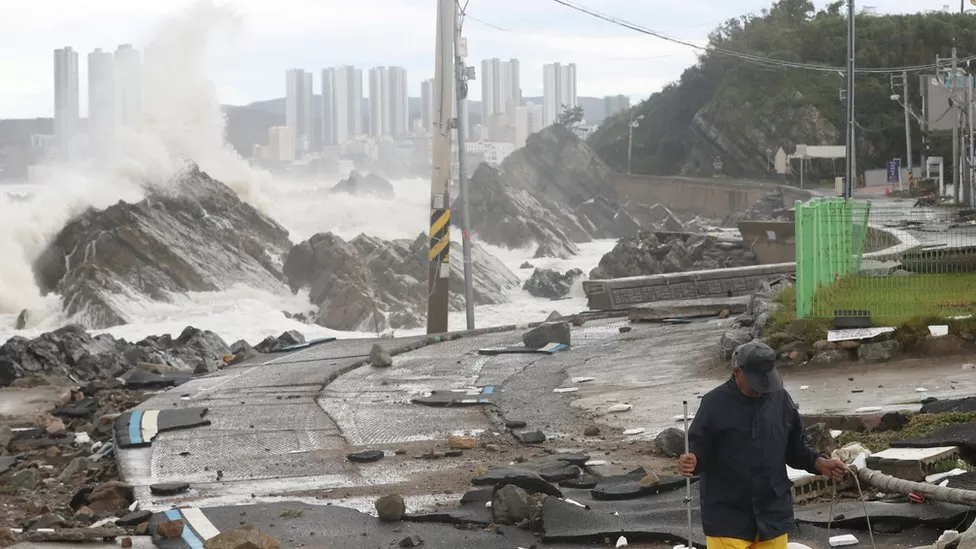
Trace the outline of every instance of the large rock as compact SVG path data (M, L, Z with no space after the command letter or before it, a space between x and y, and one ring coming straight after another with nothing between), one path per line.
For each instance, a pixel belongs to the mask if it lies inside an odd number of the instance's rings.
M691 233L641 232L618 241L613 250L603 256L599 264L590 274L590 279L606 279L714 269L755 265L756 259L750 248L742 242Z
M576 244L590 241L594 238L621 238L640 229L640 224L628 213L608 180L610 170L594 152L570 130L561 125L553 125L530 136L525 145L508 156L497 169L485 164L479 165L472 176L469 193L472 230L486 243L513 248L522 248L534 243L542 247L543 256L565 257L577 252Z
M671 426L658 434L655 438L655 444L660 452L666 456L674 458L679 456L685 452L685 434L683 430L672 427Z
M193 167L168 189L150 189L147 198L135 204L120 202L104 210L90 209L66 225L34 263L35 278L43 293L56 292L62 296L66 314L89 328L104 328L127 323L125 304L142 300L166 301L175 293L224 290L236 284L277 292L286 287L276 259L284 256L291 246L287 231L271 219L240 199L233 190Z
M582 270L574 268L562 274L552 269L542 269L536 268L531 276L523 285L523 289L533 296L542 298L555 299L569 295L573 285L583 274Z
M567 345L571 345L571 328L569 322L545 322L536 327L531 329L523 334L523 342L526 347L536 349L543 347L550 343L559 343Z
M330 192L335 193L345 193L359 196L366 195L372 195L384 198L391 199L395 197L395 191L393 185L385 179L377 175L371 173L364 176L353 170L348 178L341 181L331 188Z
M69 325L29 340L19 336L13 337L0 347L0 370L13 374L0 376L0 386L10 385L16 378L40 374L76 377L81 382L119 377L141 364L150 364L183 372L215 369L223 356L230 350L218 335L188 326L176 339L169 336L150 336L134 345L107 334L92 337L81 325Z
M204 549L281 549L281 543L276 539L250 525L245 525L236 529L222 532L216 536L205 541L203 545Z
M293 291L308 287L311 301L320 307L314 319L316 323L333 329L378 332L391 328L417 328L424 322L428 294L428 239L424 234L413 240L386 241L363 234L347 242L331 233L320 233L293 248L284 262L284 272ZM518 285L518 279L509 269L482 246L475 244L472 248L474 292L476 304L495 304L507 301L507 292ZM452 260L449 284L450 307L455 311L464 308L463 263ZM452 242L451 253L461 255L461 244Z

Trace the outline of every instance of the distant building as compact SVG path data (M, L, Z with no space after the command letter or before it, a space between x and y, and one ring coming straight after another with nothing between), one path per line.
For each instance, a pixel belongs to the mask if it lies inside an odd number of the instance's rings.
M115 99L116 87L115 58L112 53L103 51L99 47L88 55L88 131L90 140L97 152L102 153L106 152L113 141L116 125L116 103Z
M138 123L142 113L143 94L142 63L140 53L129 44L124 44L117 47L114 58L115 64L114 71L116 80L114 99L116 114L116 124L133 127Z
M622 95L618 95L614 96L608 96L604 97L604 108L605 116L609 118L618 113L626 110L630 108L630 100L628 96Z
M300 156L310 151L313 135L313 112L312 108L313 88L313 75L301 69L291 69L286 72L286 125L293 130L295 142L295 152Z
M514 102L515 106L521 106L520 69L520 63L516 58L508 61L502 61L497 58L483 60L480 74L482 93L482 118L486 119L495 114L504 114L510 101Z
M544 75L543 86L544 90L543 105L543 125L547 127L558 121L564 107L572 108L577 106L577 68L575 64L562 65L558 63L544 65L543 69Z
M369 70L370 135L375 137L384 136L399 137L408 134L410 129L409 116L409 102L406 70L401 67L374 67Z
M343 145L364 132L362 126L362 106L363 100L362 71L350 65L322 70L322 141L324 146Z
M54 79L55 83L54 130L55 140L63 158L68 156L70 148L78 128L79 120L79 97L78 54L70 47L54 50Z
M292 162L296 160L296 138L293 128L289 126L277 126L269 128L268 143L268 156L270 160L280 162Z

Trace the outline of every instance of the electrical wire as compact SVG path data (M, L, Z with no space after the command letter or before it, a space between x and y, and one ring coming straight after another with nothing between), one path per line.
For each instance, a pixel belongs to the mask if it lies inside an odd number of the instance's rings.
M550 0L557 4L614 25L629 29L636 32L695 49L704 52L725 55L762 66L799 69L822 72L833 72L846 73L846 67L838 67L807 63L787 61L713 46L702 46L688 41L675 38L628 21L587 8L569 0ZM919 72L939 68L940 64L927 64L910 66L883 68L855 68L854 73L859 74L887 74L901 72ZM958 63L976 60L976 55L958 59Z

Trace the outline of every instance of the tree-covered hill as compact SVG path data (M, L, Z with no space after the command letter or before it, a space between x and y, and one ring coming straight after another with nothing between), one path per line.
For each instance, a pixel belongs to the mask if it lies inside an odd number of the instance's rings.
M845 107L839 92L845 86L843 73L760 65L710 50L683 73L680 79L631 109L607 120L590 138L590 143L605 161L618 170L626 171L628 122L631 115L644 117L634 132L633 172L653 174L712 174L712 159L721 157L726 175L756 177L770 174L769 152L781 147L792 153L795 144L821 145L844 144ZM845 2L838 1L817 12L809 0L780 0L763 13L730 20L710 34L711 47L787 61L835 67L845 66L847 22ZM976 54L976 15L940 12L908 15L857 15L856 47L858 67L901 67L934 64L937 56L948 58L954 44L960 57ZM887 159L906 155L902 106L891 98L890 74L858 74L856 78L855 115L858 126L858 169L882 167ZM951 159L951 140L941 135L930 135L931 153ZM919 71L909 73L909 98L920 114ZM918 165L922 135L913 120L914 157ZM818 165L817 177L833 176L829 163Z

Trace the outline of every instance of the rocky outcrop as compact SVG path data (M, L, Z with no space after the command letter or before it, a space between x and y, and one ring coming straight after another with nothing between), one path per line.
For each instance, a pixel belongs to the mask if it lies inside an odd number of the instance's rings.
M294 247L284 263L284 272L293 291L308 287L311 301L320 307L314 319L317 324L334 329L379 332L391 328L413 328L421 326L425 317L428 288L428 239L423 234L414 240L399 240L389 241L362 235L347 242L331 233L321 233ZM517 287L518 278L483 247L475 244L472 250L475 303L488 304L506 302L506 291ZM464 309L462 262L452 261L450 279L450 307L455 310ZM461 254L461 244L452 242L451 253Z
M575 244L589 241L594 238L618 238L628 236L640 228L640 224L622 205L612 186L607 184L608 168L589 147L564 126L553 125L529 137L525 146L508 156L497 169L482 163L475 171L470 182L471 229L486 243L513 248L525 247L533 243L540 246L542 254L565 258L577 252Z
M782 190L777 190L766 194L743 212L730 215L722 222L723 226L730 227L734 226L740 221L789 221L793 219L790 209L784 206L784 196Z
M371 173L364 176L353 170L348 178L341 181L330 189L330 193L343 193L360 196L367 195L377 196L383 198L391 199L395 197L395 191L393 185L388 181L377 175Z
M211 332L188 327L176 338L169 336L152 336L133 344L106 334L92 336L81 325L70 325L32 339L15 336L0 347L0 386L11 385L17 378L39 375L69 376L81 381L93 381L119 377L139 365L151 365L157 370L204 373L214 371L223 364L223 357L231 351L220 337Z
M123 303L142 300L165 301L173 293L192 291L217 291L242 283L258 289L280 291L285 285L278 263L291 247L286 230L238 197L235 191L193 167L169 189L151 189L147 198L135 204L120 202L104 210L89 210L66 225L34 263L35 278L43 293L56 292L62 296L65 313L89 328L104 328L127 323Z
M551 269L540 269L536 268L528 280L524 283L523 288L532 296L541 298L556 299L569 295L573 285L577 280L583 276L583 272L579 269L572 269L563 274Z
M756 265L756 259L750 249L741 242L706 235L686 233L642 232L620 240L612 251L604 255L599 264L590 274L590 279L605 279L679 272Z

